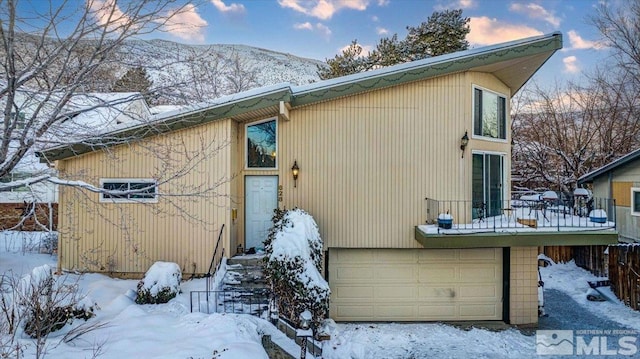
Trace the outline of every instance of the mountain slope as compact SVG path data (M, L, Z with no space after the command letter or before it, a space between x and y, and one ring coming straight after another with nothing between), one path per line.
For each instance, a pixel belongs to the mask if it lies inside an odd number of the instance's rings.
M244 45L215 44L211 45L190 45L161 40L134 40L127 43L116 56L123 63L115 73L116 78L122 76L129 68L141 66L146 70L153 83L153 89L159 92L162 98L159 102L179 104L183 102L200 101L263 86L286 82L296 85L302 85L321 80L317 74L317 67L326 65L321 61L298 57L293 55Z

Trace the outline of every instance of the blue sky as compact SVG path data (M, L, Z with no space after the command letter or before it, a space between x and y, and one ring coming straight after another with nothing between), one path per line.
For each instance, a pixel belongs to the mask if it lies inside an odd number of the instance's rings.
M596 63L605 61L609 53L607 48L599 45L599 35L595 28L588 23L588 17L593 15L600 0L344 0L201 0L188 6L176 21L180 24L165 32L150 36L184 43L199 44L243 44L320 60L330 59L356 38L365 49L373 48L380 38L391 36L396 32L403 39L406 34L406 26L417 26L437 10L462 8L463 16L471 18L469 40L472 48L558 31L562 32L564 39L564 48L551 59L536 78L545 82L560 79L578 79L581 71L593 68ZM93 0L100 3L113 0Z
M321 60L331 58L354 39L366 48L373 48L380 38L397 33L401 39L406 35L406 26L417 26L437 10L462 8L464 16L471 18L469 40L472 48L558 31L563 33L564 49L556 54L536 77L537 81L550 82L556 78L578 80L581 70L590 70L598 61L603 62L608 54L607 48L599 45L599 35L595 28L588 23L588 17L594 15L598 0L592 0L419 0L209 0L194 8L194 13L201 21L202 27L191 29L195 32L181 38L171 36L177 41L196 43L225 43L244 44Z

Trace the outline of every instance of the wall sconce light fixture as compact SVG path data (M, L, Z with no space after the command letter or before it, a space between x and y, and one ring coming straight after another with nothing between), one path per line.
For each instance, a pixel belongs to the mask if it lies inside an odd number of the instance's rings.
M291 169L294 181L294 189L296 186L299 173L299 168L297 164L297 160L295 160L293 165Z
M462 158L464 158L464 152L469 142L469 139L467 131L465 131L465 133L460 140L460 148L462 152Z

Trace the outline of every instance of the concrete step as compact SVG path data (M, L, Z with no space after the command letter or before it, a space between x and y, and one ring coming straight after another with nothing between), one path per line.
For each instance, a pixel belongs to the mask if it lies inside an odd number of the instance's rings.
M240 264L244 266L263 266L264 262L263 263L264 254L254 254L250 255L239 255L232 257L227 260L227 265L231 265Z

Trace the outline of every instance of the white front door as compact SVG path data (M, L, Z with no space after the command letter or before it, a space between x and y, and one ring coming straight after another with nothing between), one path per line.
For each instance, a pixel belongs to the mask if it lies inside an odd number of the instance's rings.
M268 232L272 225L273 210L277 207L277 196L278 176L245 176L245 202L246 206L245 213L245 248L264 249L264 241L267 237Z

